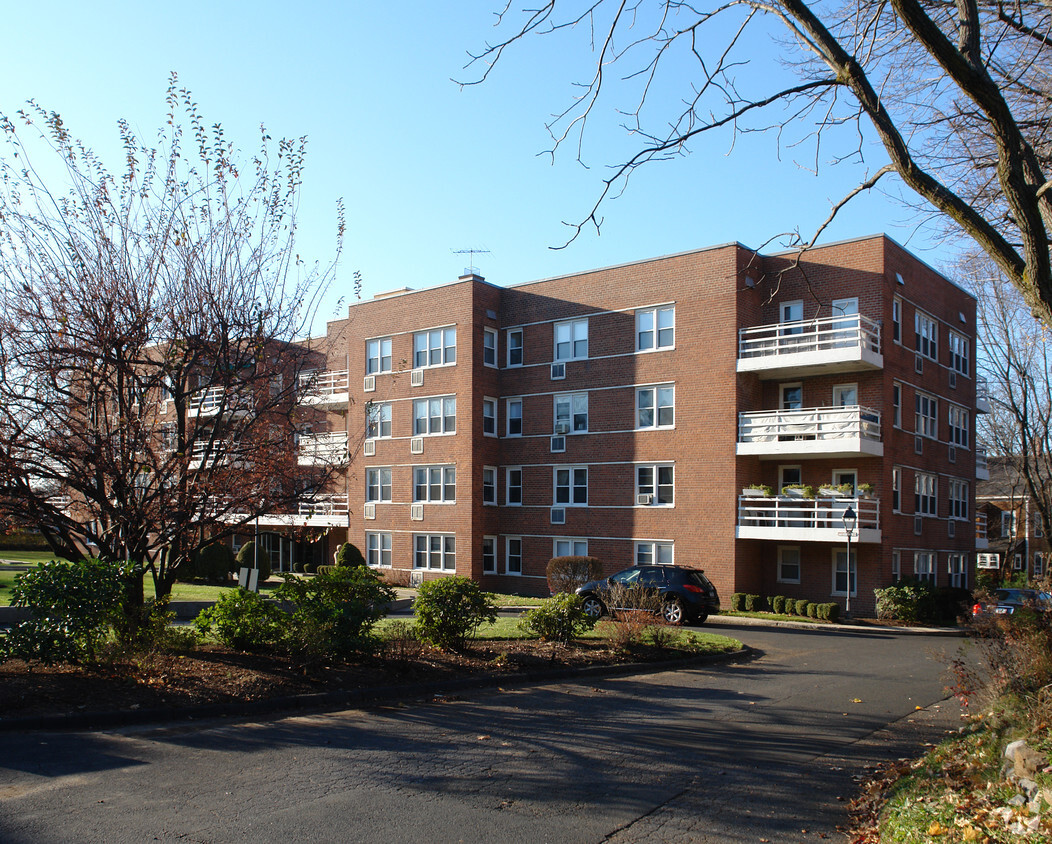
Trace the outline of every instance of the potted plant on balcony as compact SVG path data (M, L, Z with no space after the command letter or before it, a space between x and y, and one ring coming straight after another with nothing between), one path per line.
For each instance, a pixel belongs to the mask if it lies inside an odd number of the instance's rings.
M742 489L742 497L771 497L773 490L769 485L763 484L750 484L750 485Z
M873 497L874 489L873 485L868 483L862 483L857 486L857 491L860 497L868 499Z
M855 489L853 485L849 483L842 483L840 484L826 484L820 487L819 494L822 497L852 497Z
M803 498L811 499L815 498L815 491L813 486L803 484L796 483L784 485L781 489L781 494L788 497Z

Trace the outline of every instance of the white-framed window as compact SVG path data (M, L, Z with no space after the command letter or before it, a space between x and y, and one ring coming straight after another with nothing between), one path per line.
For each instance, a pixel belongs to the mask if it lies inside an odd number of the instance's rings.
M933 439L938 439L937 422L937 410L938 402L935 397L918 391L915 397L915 433Z
M588 556L588 541L585 539L562 538L553 540L553 557L574 556Z
M554 328L555 360L560 361L584 359L588 357L588 318L583 318L555 323Z
M507 575L522 575L522 539L519 537L512 537L508 536L506 540L505 571Z
M949 585L953 587L966 588L967 584L967 580L966 555L958 553L952 553L948 555L948 564L947 569L949 577Z
M506 435L509 437L518 437L522 435L523 429L523 402L522 398L510 398L506 400Z
M1015 553L1013 560L1013 570L1019 571L1023 569L1023 558L1021 553Z
M894 382L892 392L893 418L893 423L895 428L902 428L902 386L899 382Z
M670 506L674 504L674 466L669 464L636 465L636 504L643 503L649 495L649 506Z
M507 342L507 367L519 367L523 365L524 361L524 353L523 328L508 329L506 336Z
M637 429L672 428L675 422L675 393L674 386L670 384L637 388L636 393L637 417Z
M777 550L777 582L799 584L801 580L801 555L799 546L779 546Z
M1001 538L1014 538L1016 531L1016 513L1013 511L1003 511L1001 514Z
M636 311L636 351L648 351L674 347L675 339L675 306L665 306Z
M969 375L970 360L969 351L969 340L953 331L948 331L948 343L951 369L966 377Z
M553 501L555 505L570 506L588 506L588 468L584 466L558 466L553 469L554 489Z
M847 551L838 549L833 552L834 557L832 565L832 596L844 596L848 595L849 573ZM857 595L857 557L853 554L850 569L850 592L852 596Z
M858 406L858 394L857 383L834 385L832 389L832 405L836 407Z
M438 396L422 399L417 399L413 401L414 423L413 436L448 434L456 433L456 396Z
M674 561L674 546L672 542L644 540L635 542L635 565L672 565Z
M392 337L370 339L366 341L366 375L392 371Z
M496 467L485 466L483 469L483 485L482 496L483 504L488 505L497 505L497 471Z
M935 552L927 551L918 551L914 553L914 576L921 581L928 581L932 586L936 585L936 556Z
M413 468L414 489L413 494L413 502L436 503L454 503L456 499L456 467L452 466L434 465L436 466L417 466Z
M918 309L915 313L915 345L916 351L925 357L937 361L938 357L937 349L938 327L936 321Z
M484 436L497 436L497 399L486 397L483 400L483 415L482 417L483 431Z
M901 552L898 550L893 550L891 559L892 565L892 579L893 583L898 583L901 579Z
M1033 577L1038 580L1044 576L1044 552L1035 552L1033 562Z
M368 566L376 568L390 568L392 564L392 537L391 533L375 532L367 532L366 537L366 561Z
M366 502L371 503L381 502L388 503L392 501L392 469L388 467L371 467L366 470Z
M1043 538L1044 536L1043 517L1039 514L1034 515L1033 529L1035 538Z
M455 364L456 360L456 327L447 327L420 332L414 334L414 351L413 368L417 369L421 368Z
M902 301L898 298L894 298L892 302L892 340L897 343L901 342Z
M915 513L919 515L932 516L937 516L937 501L936 496L937 480L935 475L917 472L915 476Z
M483 333L483 362L485 366L497 367L497 351L498 333L496 329L486 327Z
M366 435L368 439L383 438L388 438L392 436L392 405L388 402L373 402L366 405L366 416L367 428Z
M497 538L494 536L484 536L482 542L482 553L483 573L488 574L496 574L497 570L496 552Z
M521 466L510 466L505 469L506 477L506 496L505 503L510 506L520 506L523 502L523 471Z
M969 415L966 409L949 403L948 407L949 439L950 443L962 448L969 448Z
M801 465L780 465L778 468L778 474L779 480L777 493L780 492L784 487L802 483L802 469Z
M893 512L899 512L901 509L901 481L902 473L901 468L896 466L892 470L892 508Z
M948 481L949 503L949 517L952 519L968 519L969 503L969 484L965 481L957 479L951 479Z
M583 392L575 393L557 394L554 398L554 429L556 434L577 433L586 433L588 429L588 392Z
M414 534L414 568L450 572L456 572L456 545L455 536L447 534Z

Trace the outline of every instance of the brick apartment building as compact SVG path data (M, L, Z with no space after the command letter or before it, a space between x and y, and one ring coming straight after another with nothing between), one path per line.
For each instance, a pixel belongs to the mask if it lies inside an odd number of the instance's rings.
M975 299L882 235L812 249L797 266L792 255L765 255L731 244L510 287L498 287L473 274L432 289L394 291L350 306L347 318L330 323L321 345L329 363L304 384L303 402L319 411L314 426L300 435L300 461L347 459L346 473L328 495L303 504L294 524L330 527L327 553L347 538L398 581L460 573L493 590L546 594L545 566L553 555L586 554L600 558L610 574L639 560L703 567L726 602L735 590L845 602L849 580L843 515L855 511L853 610L873 610L873 589L913 573L938 585L969 585L975 560L974 502L977 454L972 437L974 415L984 409L974 378ZM259 521L264 532L289 523L289 515Z
M977 535L976 542L978 567L997 573L1000 577L1011 578L1022 575L1031 581L1042 581L1048 574L1046 562L1052 549L1038 508L1032 501L1024 479L1016 462L1003 456L990 459L986 477L977 483L976 505L977 509Z

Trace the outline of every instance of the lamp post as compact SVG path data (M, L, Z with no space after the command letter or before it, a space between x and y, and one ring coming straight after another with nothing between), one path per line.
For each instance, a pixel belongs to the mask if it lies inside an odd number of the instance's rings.
M847 569L846 602L845 616L850 616L851 610L852 574L851 547L851 537L857 521L857 515L853 508L849 506L843 515L843 523L847 537Z

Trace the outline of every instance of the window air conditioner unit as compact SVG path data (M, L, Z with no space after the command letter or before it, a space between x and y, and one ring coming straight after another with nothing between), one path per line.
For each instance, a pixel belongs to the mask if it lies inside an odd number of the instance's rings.
M923 358L918 353L915 357L915 372L919 374L923 374Z
M364 392L371 392L375 391L375 375L369 375L364 377L364 381L363 388Z
M956 389L957 385L957 373L951 369L949 372L949 389Z
M375 504L369 503L364 505L363 512L365 519L370 520L375 519Z
M920 436L915 436L915 454L923 454L923 438Z
M411 371L411 386L416 387L422 386L424 382L424 373L423 369L415 369Z
M410 518L414 521L423 521L423 513L424 509L423 504L412 504L411 507Z
M550 449L552 453L561 452L565 452L566 437L562 436L552 436L550 442Z
M565 524L565 517L566 513L565 508L552 508L550 512L550 520L551 524Z
M364 442L363 449L364 456L369 457L375 456L375 441L369 440Z
M637 494L636 501L637 505L651 505L653 500L653 494Z
M558 435L566 434L569 433L569 424L565 422L560 422L555 424L555 433Z
M565 367L565 363L553 363L551 366L551 380L560 380L565 379L566 370Z
M412 454L422 454L424 449L423 441L423 437L412 437L410 443L410 449Z
M923 531L923 516L915 516L914 525L914 531L915 535L921 535Z
M947 534L949 538L955 538L955 521L950 519L947 524Z
M956 448L954 445L950 445L948 451L948 458L949 462L954 463L956 462Z

